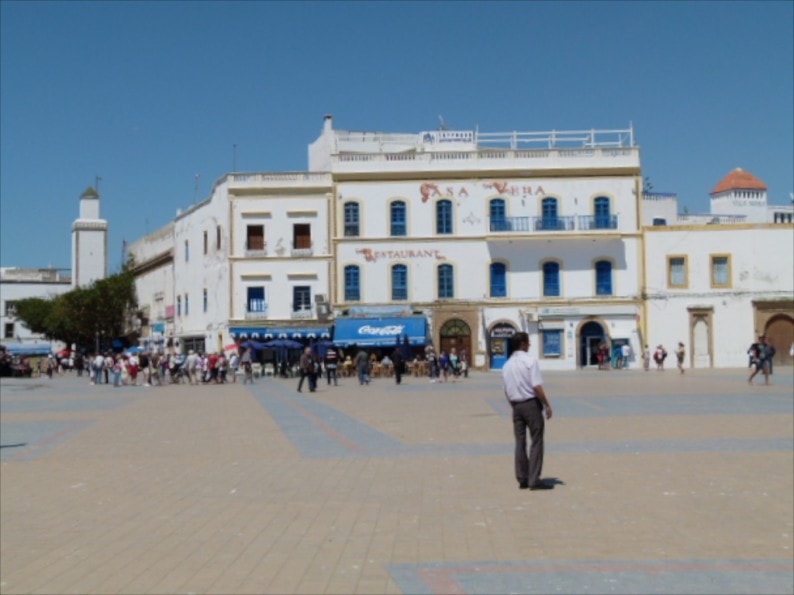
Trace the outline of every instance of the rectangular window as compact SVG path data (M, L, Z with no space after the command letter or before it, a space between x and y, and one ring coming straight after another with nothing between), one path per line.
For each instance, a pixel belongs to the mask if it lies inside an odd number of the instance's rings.
M558 357L562 355L562 330L542 330L542 339L543 357Z
M205 314L208 310L208 294L207 289L203 289L203 311Z
M219 224L216 228L216 250L220 250L221 249L221 245L222 229L220 225Z
M359 267L353 265L345 266L344 273L344 296L345 301L360 301L360 276Z
M186 293L184 297L184 312L185 316L189 316L189 295Z
M5 323L4 330L4 338L9 339L13 338L14 336L15 324L13 323Z
M247 225L247 231L246 250L264 250L265 246L264 235L264 225Z
M667 268L668 274L668 287L675 288L684 288L688 287L687 256L668 256L668 264Z
M189 262L189 244L187 240L185 240L184 243L184 254L185 262Z
M452 265L440 265L437 270L438 278L438 295L439 299L450 299L454 298L454 273Z
M408 295L407 268L405 265L395 265L392 269L392 300L395 301L408 300Z
M731 263L729 255L711 255L711 286L715 288L727 288L732 286L731 273Z
M309 310L311 307L311 295L309 286L295 286L293 289L293 311L297 312Z
M310 224L294 224L293 229L293 243L294 249L308 249L312 247L311 236L311 228Z
M344 237L357 237L359 234L359 208L357 203L349 202L344 205Z
M16 315L16 302L8 299L5 303L5 315L10 317Z
M256 313L266 312L267 309L265 299L265 287L247 287L247 312L258 312Z
M181 296L177 296L177 315L179 318L182 314L182 303Z
M203 251L204 255L208 255L208 232L204 230L203 235Z

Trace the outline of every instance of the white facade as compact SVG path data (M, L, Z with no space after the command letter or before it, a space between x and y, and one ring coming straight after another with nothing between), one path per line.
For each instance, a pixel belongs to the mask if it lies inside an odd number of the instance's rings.
M790 364L789 350L791 343L792 304L794 300L794 228L790 225L759 224L755 225L728 225L653 227L646 229L647 323L647 339L651 349L662 343L670 353L680 340L688 347L688 365L697 368L747 366L747 347L761 334L774 335L779 361ZM780 322L778 331L770 331L769 322Z
M57 269L22 269L6 267L0 269L0 327L3 333L1 341L4 345L13 345L18 348L27 348L44 349L48 351L56 351L64 347L62 342L51 342L40 334L32 332L16 315L15 305L18 301L29 298L51 299L72 289L69 275Z
M94 189L89 187L80 197L80 217L74 221L72 228L72 288L87 286L97 280L104 279L107 275L107 234L108 226L107 221L100 218L99 204L100 200L99 196Z
M130 246L141 272L138 287L140 303L159 321L155 296L165 293L165 334L183 351L189 346L215 351L233 340L282 336L306 338L333 331L334 321L377 320L394 315L426 320L427 338L438 349L464 348L473 366L498 369L507 357L506 338L519 329L528 332L545 369L563 370L595 365L598 344L630 345L636 367L644 344L691 344L692 366L744 366L746 346L755 331L764 330L784 339L794 326L791 225L740 225L751 213L679 216L674 194L643 194L639 151L631 130L488 134L471 131L435 131L413 134L337 131L327 115L320 137L309 146L309 172L230 174L218 180L209 199L179 214L171 226ZM669 287L671 261L679 278L684 256L687 283ZM734 192L725 179L718 186L719 192ZM411 339L414 349L424 341L415 332ZM338 344L353 345L356 337L345 337Z

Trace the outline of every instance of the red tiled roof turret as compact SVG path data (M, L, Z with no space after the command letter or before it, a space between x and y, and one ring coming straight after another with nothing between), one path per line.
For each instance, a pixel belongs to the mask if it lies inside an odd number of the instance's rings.
M713 189L709 195L713 195L730 190L766 190L767 186L757 178L750 173L742 169L737 167L726 175Z

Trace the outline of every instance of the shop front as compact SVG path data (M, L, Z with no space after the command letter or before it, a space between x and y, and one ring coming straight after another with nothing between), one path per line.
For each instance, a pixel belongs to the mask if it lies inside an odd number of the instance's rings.
M331 335L331 328L323 326L321 327L231 327L229 330L230 337L238 342L250 339L261 341L267 341L275 339L288 339L300 341L309 341L323 339L330 339Z
M398 345L407 345L411 347L422 347L428 342L427 336L428 328L427 319L423 316L407 316L405 317L359 318L337 318L334 325L333 341L337 346L345 348L355 345L361 347L393 348Z
M492 326L489 332L489 367L493 370L498 370L502 369L510 355L509 344L509 339L519 330L510 323L502 322Z

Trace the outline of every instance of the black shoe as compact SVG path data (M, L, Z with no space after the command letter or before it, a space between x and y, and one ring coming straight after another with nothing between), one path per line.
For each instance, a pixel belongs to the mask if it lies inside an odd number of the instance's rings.
M528 489L529 487L529 485L527 481L522 481L520 482L519 483L519 489Z
M541 482L538 483L533 485L529 488L531 491L542 490L549 490L554 489L554 485Z

